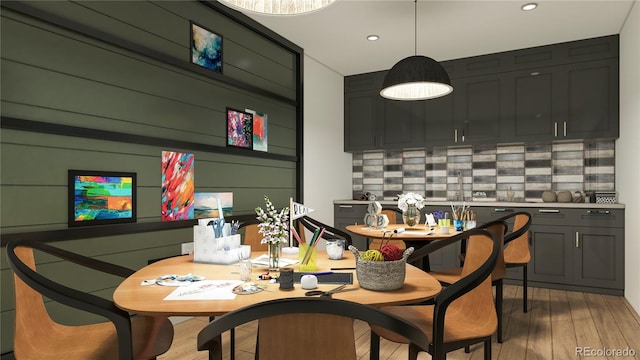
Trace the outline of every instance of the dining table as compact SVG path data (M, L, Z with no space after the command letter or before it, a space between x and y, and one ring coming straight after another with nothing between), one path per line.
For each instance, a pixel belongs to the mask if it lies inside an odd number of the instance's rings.
M129 312L149 316L218 316L252 304L270 300L292 297L304 297L308 289L302 289L300 283L295 283L292 290L280 290L280 284L269 280L257 280L262 275L269 273L269 277L279 277L279 271L269 271L265 268L253 265L251 282L264 289L254 293L229 296L222 299L211 299L206 297L182 299L178 296L174 296L177 287L154 284L141 285L168 275L185 275L189 274L209 280L228 281L240 281L240 263L228 264L216 264L193 262L193 255L182 255L161 260L145 266L124 280L115 290L113 294L114 303L120 308ZM333 298L351 301L378 307L390 305L399 305L420 303L431 299L440 293L441 287L437 280L427 273L412 265L406 263L406 272L404 284L401 289L390 291L376 291L363 288L359 285L355 268L355 254L345 251L341 260L330 260L325 251L317 251L317 269L310 273L352 273L352 284L347 284L347 289L352 288L357 290L333 293ZM332 290L337 284L321 283L317 285L317 290ZM299 262L289 266L298 273ZM252 252L251 257L256 258L265 252ZM286 259L288 255L283 253L281 257Z
M403 240L407 248L412 247L416 250L432 241L447 238L461 233L463 231L457 231L452 225L444 229L437 225L419 224L412 226L408 226L404 224L390 224L381 228L355 224L346 226L346 230L356 235L362 236L371 239L376 239L385 240ZM429 257L427 256L420 261L413 264L426 272L430 271Z

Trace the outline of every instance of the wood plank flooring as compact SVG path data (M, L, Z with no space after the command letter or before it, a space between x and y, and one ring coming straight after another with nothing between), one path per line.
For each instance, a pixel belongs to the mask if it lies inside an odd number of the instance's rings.
M493 359L511 360L516 359L640 359L640 317L623 297L539 288L529 288L529 313L522 313L522 287L505 284L503 317L505 334L503 344L497 344L494 337L492 348ZM169 351L158 359L163 360L184 359L203 360L208 358L207 352L196 351L196 340L198 332L208 323L208 318L198 317L176 324L174 343ZM254 358L256 322L236 329L236 360L248 360ZM359 359L369 359L369 330L364 322L355 322L354 327L356 334L356 348ZM593 351L605 349L633 349L636 355L629 357L603 356L581 356L575 352L578 347L588 347ZM406 359L407 354L406 346L382 340L380 359ZM483 358L481 345L472 346L469 355L462 350L455 351L448 354L449 360L474 360ZM418 359L431 359L428 354L422 353ZM228 349L228 336L224 335L223 339ZM225 359L229 359L229 354L225 353Z

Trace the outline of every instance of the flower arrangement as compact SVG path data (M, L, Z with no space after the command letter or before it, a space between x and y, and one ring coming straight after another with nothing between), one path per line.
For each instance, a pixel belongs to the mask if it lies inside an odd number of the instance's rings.
M257 215L257 219L261 222L258 225L258 232L264 235L264 237L261 242L263 244L279 244L286 243L289 237L288 228L288 224L289 208L287 207L277 211L268 197L269 196L264 196L266 207L266 211L259 207L255 209Z
M420 194L414 193L407 193L405 194L400 194L398 198L398 208L403 211L407 211L410 206L414 206L418 208L418 209L422 209L425 205L425 200Z

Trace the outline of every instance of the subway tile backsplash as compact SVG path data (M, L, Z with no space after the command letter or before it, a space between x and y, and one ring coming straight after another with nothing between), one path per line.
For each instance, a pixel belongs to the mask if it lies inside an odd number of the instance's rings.
M485 193L488 200L509 201L511 194L513 201L540 201L542 192L546 190L591 191L615 191L615 148L613 140L602 141L579 141L548 144L475 146L448 148L430 148L422 150L388 151L353 153L352 172L352 188L354 195L364 192L374 193L378 199L393 200L402 192L417 192L434 201L461 200L461 190L467 200L472 198L474 193Z

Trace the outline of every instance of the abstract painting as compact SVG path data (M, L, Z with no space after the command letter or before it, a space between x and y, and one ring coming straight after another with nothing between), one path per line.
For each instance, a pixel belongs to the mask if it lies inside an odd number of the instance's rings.
M213 193L195 192L195 206L194 213L196 219L205 218L218 218L219 214L218 210L219 204L222 209L223 217L231 216L233 208L233 192Z
M99 225L132 222L136 222L136 173L130 173L98 171L68 170L68 186L69 202L68 226Z
M212 32L192 22L191 25L191 62L193 63L217 72L222 72L223 59L222 50L223 39L221 35Z
M186 153L162 151L162 180L161 203L161 217L162 221L173 221L194 219L194 155Z
M253 147L252 122L253 117L252 114L238 110L227 108L227 145L232 146L250 149Z
M253 110L246 109L245 111L253 115L253 126L252 130L253 134L253 150L268 152L268 142L267 123L268 115L263 113L258 112Z

